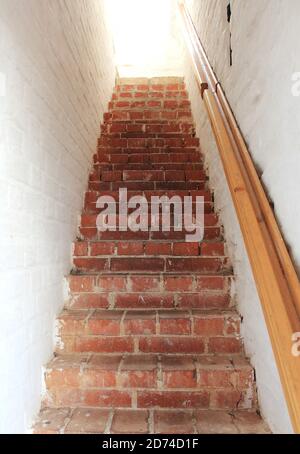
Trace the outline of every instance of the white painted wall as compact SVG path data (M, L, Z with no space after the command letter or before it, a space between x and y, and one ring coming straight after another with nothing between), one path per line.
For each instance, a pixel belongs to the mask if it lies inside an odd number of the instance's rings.
M115 76L111 38L104 20L103 0L0 0L0 213L0 402L0 433L22 433L30 427L32 419L40 404L42 377L42 365L48 361L53 351L54 320L63 303L63 276L70 271L71 244L75 236L89 169L99 133L100 122L112 92Z
M114 37L115 57L116 64L120 77L148 77L171 76L183 76L182 58L183 46L176 20L176 4L177 0L106 0L107 11Z
M226 9L230 0L187 0L188 5L199 34L207 51L209 58L224 89L249 146L253 159L262 173L262 179L275 206L275 210L287 242L290 247L298 269L300 265L300 205L299 201L300 191L299 177L300 173L300 97L292 97L292 74L300 71L299 30L300 4L298 0L231 0L232 20L228 25ZM216 198L216 206L220 210L225 229L229 252L233 260L237 277L236 292L240 311L244 318L243 331L247 351L256 369L260 405L264 416L275 433L290 433L292 429L258 297L229 192L226 188L225 177L208 121L200 100L188 57L186 57L186 79L197 124L197 132L200 137ZM230 29L232 34L233 66L229 66L229 47Z

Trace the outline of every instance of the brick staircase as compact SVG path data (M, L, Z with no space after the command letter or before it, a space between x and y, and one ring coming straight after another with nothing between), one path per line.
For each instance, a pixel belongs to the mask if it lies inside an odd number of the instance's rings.
M240 332L240 319L231 296L232 270L224 249L224 241L218 217L214 212L213 198L204 169L198 140L195 136L189 100L182 79L171 79L119 81L104 121L83 210L78 238L74 246L74 268L69 277L69 298L58 320L58 341L55 356L45 369L46 393L40 415L34 427L34 433L266 433L268 429L258 415L254 371L245 357ZM118 197L118 189L126 187L129 196L143 194L148 198L153 195L201 195L205 197L205 234L203 243L185 243L185 232L131 232L99 232L96 227L96 218L100 211L96 206L97 197L106 194Z

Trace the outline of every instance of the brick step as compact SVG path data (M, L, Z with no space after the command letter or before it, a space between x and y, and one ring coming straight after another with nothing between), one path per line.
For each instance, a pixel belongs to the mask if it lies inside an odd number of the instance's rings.
M125 109L113 110L104 114L104 122L115 121L123 121L152 120L150 121L156 120L160 122L163 120L171 121L190 122L192 121L192 113L190 109L184 109L168 110L156 109L158 110L143 108L145 109Z
M55 407L68 406L75 407L86 406L106 408L145 408L149 409L162 408L196 408L222 410L254 409L256 405L256 400L253 371L247 360L239 356L233 358L229 357L205 357L161 355L128 355L65 355L56 357L49 364L45 373L47 392L45 400L46 405Z
M231 272L231 267L227 257L151 257L138 257L134 256L118 257L109 257L104 258L92 257L74 257L73 261L76 272L102 272L106 273L113 272L142 272L155 273L159 272L166 273L174 273L187 274L191 272L200 272L203 274L220 274L225 272Z
M207 190L182 190L174 191L168 190L148 191L136 190L134 191L128 191L128 198L136 196L143 196L150 202L152 197L159 197L166 196L170 198L174 196L178 196L182 198L186 196L190 196L194 198L199 197L203 197L205 202L212 202L213 195L211 191ZM96 203L99 197L104 196L109 196L113 197L115 202L119 201L119 191L87 191L85 197L85 202L92 202Z
M198 148L200 144L199 138L195 138L190 135L181 135L180 137L170 138L171 137L163 138L152 138L144 137L140 133L139 137L129 138L116 138L112 136L106 135L102 135L98 140L98 146L102 147L129 148L168 148L166 147L175 148Z
M109 231L101 232L95 227L80 227L79 231L80 233L80 240L107 241L132 241L171 242L186 242L186 235L190 233L185 231L175 231L172 227L169 232L161 231L155 232L150 230L146 232L140 231L136 232L129 230L124 232L120 231ZM205 227L203 241L223 241L222 230L220 227Z
M101 170L98 175L93 174L93 178L92 182L98 182L94 178L97 177L103 182L120 182L133 181L144 182L142 181L151 182L163 182L161 181L170 182L177 182L184 181L182 182L201 181L206 180L206 174L201 170L165 170L167 171L161 170L131 170L115 171L111 171Z
M71 308L75 310L90 309L111 309L146 310L164 309L165 310L184 310L188 309L215 310L224 310L229 309L232 303L229 294L224 292L207 292L203 291L200 293L178 293L174 292L164 293L153 293L133 292L129 291L128 293L114 291L113 293L103 292L86 293L82 292L72 294L66 304L66 308ZM80 276L84 278L85 274Z
M170 149L166 151L159 148L149 149L121 149L103 148L94 155L94 164L95 168L110 164L164 164L183 165L187 166L187 162L193 166L202 164L202 170L203 168L202 159L199 152L195 151L192 149ZM183 166L179 169L182 170Z
M206 276L194 273L187 276L166 274L154 275L112 273L108 275L103 274L71 275L67 278L69 296L65 306L74 309L107 308L144 310L151 309L161 309L168 310L179 309L224 310L229 308L234 303L230 296L231 276Z
M93 179L100 182L100 176L102 172L106 171L120 171L137 170L141 171L156 170L169 171L167 170L176 171L195 171L202 172L206 180L206 173L204 169L202 164L172 163L168 162L168 163L151 162L147 159L147 155L141 159L141 155L137 155L138 160L136 162L131 155L111 155L111 163L94 164L93 169L90 175L89 181L93 181Z
M213 311L187 310L170 310L166 311L161 309L140 311L136 310L98 310L94 309L78 310L71 310L69 309L64 311L58 319L60 328L59 332L62 336L67 335L91 335L113 336L139 335L147 337L171 335L182 336L191 336L208 337L221 336L231 338L240 334L240 317L235 311L231 310L224 311L218 310Z
M87 407L61 408L52 408L46 407L41 410L38 420L33 428L33 434L160 434L269 434L270 430L255 411L239 411L189 410L177 409L149 410L127 409L103 409Z
M126 132L122 133L106 132L102 132L101 138L102 136L103 140L110 139L166 139L178 139L182 140L194 138L194 134L182 132L183 131L165 133L145 132L141 131L139 132ZM99 139L98 143L101 145L101 140Z
M133 242L100 242L78 241L74 243L74 249L73 253L74 257L85 257L108 256L178 256L183 257L192 256L215 257L221 257L225 256L224 246L225 246L224 242L183 243L175 242L171 243L163 242L165 243Z
M140 84L137 80L132 81L132 79L129 83L123 82L123 78L116 86L114 92L122 92L141 91L145 92L150 91L157 91L161 92L170 91L174 92L175 91L185 91L185 85L183 79L175 78L172 77L172 82L168 81L168 78L158 78L158 80L154 80L150 79L150 80L142 78Z
M129 91L125 92L126 91L114 92L112 96L112 102L116 103L124 101L134 102L137 101L145 102L154 101L159 101L163 103L165 101L175 101L180 102L189 100L186 90L170 91L155 91L151 90L145 91L138 90L133 92Z
M184 120L179 119L171 120L164 119L158 120L145 119L139 120L140 119L134 120L114 120L111 118L100 124L101 132L103 128L105 132L107 130L113 125L115 127L121 126L120 127L126 126L130 129L137 127L140 128L141 126L144 128L151 127L155 127L153 128L159 127L161 132L163 127L180 127L185 133L189 133L191 126L195 127L194 123L192 119L188 120ZM189 130L185 130L186 127Z
M129 190L204 190L208 188L207 181L167 181L169 182L161 181L122 181L108 182L100 181L98 182L89 182L88 189L92 191L115 191L121 188L126 188Z
M129 163L131 162L153 164L161 163L170 164L182 164L202 164L202 158L199 151L194 148L170 148L166 150L162 148L128 148L100 147L94 157L94 164L114 164L116 160L124 160L127 158ZM124 164L122 161L119 163ZM122 154L124 158L121 158Z
M182 107L190 107L189 97L185 91L162 92L156 91L150 91L146 92L140 91L134 92L117 92L113 94L112 99L110 104L109 102L109 110L113 107L122 107L122 108L130 106L133 108L136 106L140 106L154 108L159 106L160 108L166 105L170 108L169 102L176 102L176 105ZM141 104L135 104L137 103L143 103Z
M172 87L172 90L170 90L165 86L160 84L158 85L126 85L126 88L122 85L113 90L113 100L115 96L120 96L126 93L133 96L140 93L146 96L147 94L151 96L152 94L164 96L170 95L171 98L173 94L174 95L178 95L188 97L188 94L183 83L177 86L177 90L173 89L176 87Z
M96 205L96 201L92 202L86 202L84 207L83 214L90 215L95 215L101 213L103 210L103 208L97 208ZM214 206L213 202L204 202L203 207L205 215L206 214L214 214ZM192 213L195 214L196 212L196 202L192 202ZM116 213L120 212L120 204L117 200L116 205ZM129 214L135 211L137 209L133 208L128 208L128 212ZM148 214L151 215L151 205L149 204L148 210ZM101 191L95 191L98 192L103 192ZM116 192L114 191L108 191L111 192ZM129 189L128 192L130 191Z
M184 134L195 135L195 128L192 122L188 123L183 122L170 124L162 123L161 124L157 123L153 124L149 123L141 123L137 124L132 122L126 122L122 123L116 122L109 122L101 125L101 132L105 134L118 134L131 133L164 134L178 134L176 133Z
M109 111L121 110L130 109L131 111L147 109L152 109L150 110L158 109L166 111L184 109L190 109L191 105L190 101L187 99L163 99L159 98L153 99L132 99L129 98L125 99L114 100L110 102L108 107Z
M91 214L83 213L81 216L81 220L80 227L96 227L96 225L98 214ZM220 227L219 222L218 216L214 213L205 213L204 216L204 224L206 228L213 227ZM154 215L151 215L151 209L149 213L151 216L148 217L148 226L151 227L151 220L159 222L161 226L162 220L162 213L160 212L158 216ZM126 216L116 214L116 221L118 226L122 220L124 221L128 220ZM174 213L172 210L170 213L170 225L173 229L174 225ZM184 216L182 214L181 219L184 225ZM100 208L98 212L101 212Z

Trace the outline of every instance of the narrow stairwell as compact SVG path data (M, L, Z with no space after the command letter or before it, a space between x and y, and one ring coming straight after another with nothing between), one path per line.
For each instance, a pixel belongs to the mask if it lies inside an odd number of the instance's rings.
M226 254L222 228L214 210L213 195L209 188L198 140L195 135L189 100L182 79L169 78L149 81L120 81L116 87L102 129L86 196L78 238L74 245L74 267L68 279L70 292L64 310L58 319L59 339L54 357L46 367L45 380L47 390L39 417L33 429L35 433L170 433L269 433L258 412L254 372L244 353L240 332L240 319L231 296L232 269ZM113 195L117 200L119 188L127 188L129 196L143 194L149 199L153 195L200 195L205 197L205 235L202 243L185 243L185 231L155 232L98 232L95 219L101 210L96 208L97 197L104 194Z

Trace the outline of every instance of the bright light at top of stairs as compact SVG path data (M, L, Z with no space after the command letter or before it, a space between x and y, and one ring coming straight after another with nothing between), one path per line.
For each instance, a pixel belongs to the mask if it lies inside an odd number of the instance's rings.
M133 74L131 75L147 76L150 68L161 68L174 67L174 63L179 59L178 42L178 35L174 29L176 8L174 0L106 0L108 16L111 30L113 35L116 57L116 63L117 67L136 68L136 71L144 71L144 74Z

